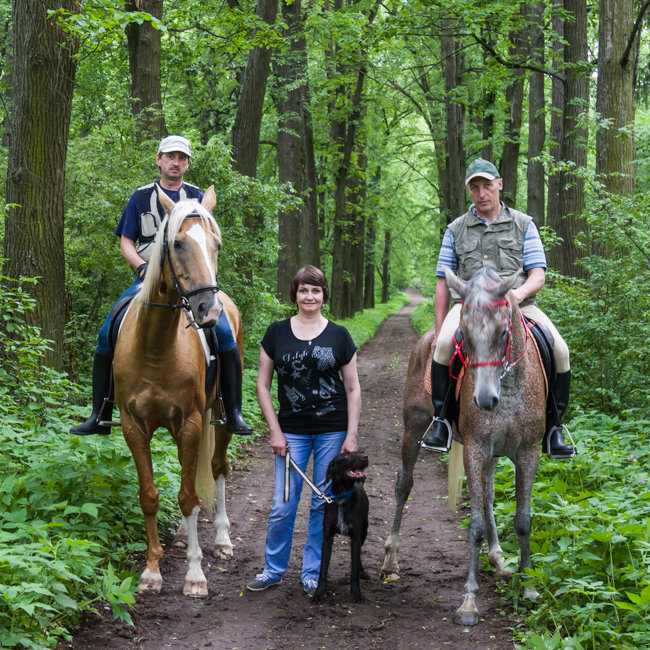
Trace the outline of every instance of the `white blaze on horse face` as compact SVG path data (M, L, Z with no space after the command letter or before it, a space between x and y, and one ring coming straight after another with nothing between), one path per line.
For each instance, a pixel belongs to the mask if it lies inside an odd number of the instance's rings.
M208 244L205 230L200 224L195 224L188 230L186 234L197 242L204 258L206 264L210 270L212 276L216 278L216 270L213 265L213 262L208 252Z

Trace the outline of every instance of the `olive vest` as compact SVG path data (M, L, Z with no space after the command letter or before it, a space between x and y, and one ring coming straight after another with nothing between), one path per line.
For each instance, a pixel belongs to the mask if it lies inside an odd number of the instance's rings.
M457 275L466 282L480 269L489 267L502 277L507 277L517 273L517 281L515 287L522 285L528 276L523 267L523 245L524 237L532 217L504 205L497 219L488 226L470 211L454 220L449 226L454 238L456 254L458 258L458 266ZM461 297L450 288L453 303L460 301ZM535 297L531 296L522 302L522 306L535 303Z

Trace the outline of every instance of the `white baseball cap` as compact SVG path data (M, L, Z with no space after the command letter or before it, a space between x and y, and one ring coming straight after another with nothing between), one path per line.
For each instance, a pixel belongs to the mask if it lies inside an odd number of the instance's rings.
M191 157L191 148L189 140L181 136L175 135L170 135L161 140L157 154L173 152L180 152L185 154L189 157Z

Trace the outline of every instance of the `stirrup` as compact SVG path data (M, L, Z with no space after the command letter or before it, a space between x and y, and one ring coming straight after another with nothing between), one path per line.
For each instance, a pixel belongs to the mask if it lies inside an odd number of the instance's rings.
M105 408L108 403L111 403L115 408L115 400L105 397L103 400L99 413L97 417L97 425L105 427L110 427L121 426L121 420L103 420L102 417Z
M434 416L430 424L425 431L420 442L420 446L424 449L441 452L447 452L450 450L453 436L452 428L447 419ZM426 445L424 441L432 428L435 422L441 422L446 426L448 433L446 447L438 446L437 447Z
M551 460L563 460L573 458L577 456L577 449L570 432L568 428L565 424L559 426L555 425L548 433L545 439L546 442L544 451ZM569 455L565 455L551 454L550 441L551 434L554 429L559 429L564 431L570 442L569 446L570 446L573 452Z
M218 404L219 402L220 417L217 417L215 410L215 406L217 402L214 403L211 410L211 414L210 425L225 425L226 423L225 410L223 404L223 400L221 396L217 397Z

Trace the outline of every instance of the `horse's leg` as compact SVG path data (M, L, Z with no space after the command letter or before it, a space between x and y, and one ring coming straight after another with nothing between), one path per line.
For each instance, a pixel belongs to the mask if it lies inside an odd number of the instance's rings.
M402 461L395 487L395 511L393 525L389 536L384 546L385 556L383 565L380 571L380 578L389 581L399 580L399 568L397 559L399 547L399 534L404 506L413 486L413 471L420 447L420 440L431 419L431 415L426 410L414 408L404 410L404 431L401 450Z
M497 573L500 577L507 580L512 577L512 573L504 568L504 559L502 555L502 549L499 542L497 528L494 513L494 505L495 489L494 480L496 469L498 462L498 457L493 457L486 470L485 481L485 519L487 530L488 552L488 558L491 565L494 566Z
M480 550L486 537L485 506L485 477L491 465L492 459L486 458L480 446L474 445L471 440L465 440L464 451L464 461L470 498L471 512L468 533L468 539L470 547L470 558L468 575L464 587L465 596L462 604L454 614L453 621L457 624L471 626L478 624L479 620L479 614L476 604L476 595L478 591L478 577Z
M146 565L141 575L138 587L140 593L150 592L160 593L162 585L162 578L159 567L163 552L162 546L159 539L157 525L157 513L159 501L159 494L154 484L152 462L150 448L150 436L140 429L127 413L122 413L122 425L125 439L131 451L137 470L139 485L139 499L144 518L147 541L147 547L145 555Z
M212 459L212 472L216 485L216 510L214 522L216 534L213 549L213 555L220 559L225 560L233 558L233 546L229 537L230 523L226 510L226 481L229 471L229 466L227 454L227 449L232 436L226 432L225 425L215 426L216 438L215 450Z
M199 414L197 423L192 417L186 420L180 432L172 434L176 440L181 464L181 484L178 496L179 505L187 526L187 551L186 556L188 564L183 590L184 595L192 597L204 597L208 595L207 581L201 567L202 553L198 540L197 524L199 509L199 499L195 484L197 459L201 434L202 419Z
M528 585L529 580L525 570L531 568L530 547L530 535L532 520L530 509L530 504L532 489L539 461L539 449L535 448L531 453L518 459L516 466L516 510L514 520L514 527L518 538L520 551L520 562L518 571L524 586L524 597L534 601L539 597L539 593L532 587Z

